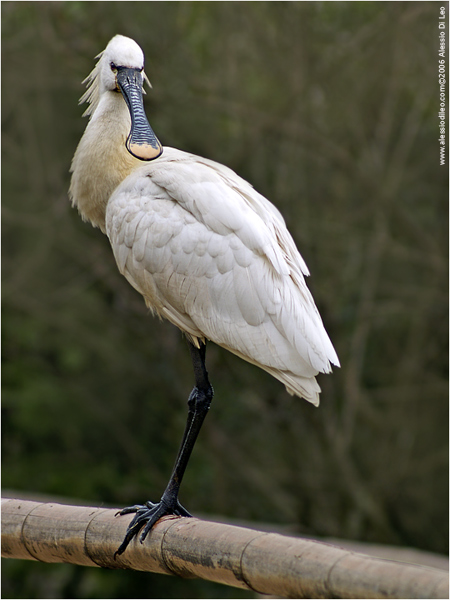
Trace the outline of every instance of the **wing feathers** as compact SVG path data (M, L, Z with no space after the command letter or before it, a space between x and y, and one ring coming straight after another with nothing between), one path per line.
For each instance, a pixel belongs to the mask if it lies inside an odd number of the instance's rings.
M318 372L328 372L338 360L304 280L308 271L277 209L230 170L220 165L166 148L162 157L137 170L116 189L107 206L107 230L119 269L144 297L149 307L185 331L192 340L208 338L267 371L284 383L289 391L317 404L320 390L314 378Z

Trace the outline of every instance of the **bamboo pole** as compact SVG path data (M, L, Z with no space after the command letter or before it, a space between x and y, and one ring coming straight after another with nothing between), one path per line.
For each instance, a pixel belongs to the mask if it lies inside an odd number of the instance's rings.
M48 562L65 562L79 565L129 569L176 575L187 578L196 577L279 597L296 598L448 598L448 576L445 571L379 559L356 553L328 544L190 518L168 517L160 519L142 545L135 538L124 554L114 559L114 553L122 540L132 515L115 518L116 510L100 508L73 506L5 498L2 502L2 557Z

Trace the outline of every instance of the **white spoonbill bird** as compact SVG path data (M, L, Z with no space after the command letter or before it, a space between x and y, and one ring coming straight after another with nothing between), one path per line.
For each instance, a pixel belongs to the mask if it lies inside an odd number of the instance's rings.
M305 281L308 270L278 210L248 183L227 167L201 157L161 145L148 123L143 106L143 85L146 80L143 51L132 39L117 34L109 43L86 81L87 90L79 102L87 101L89 121L72 160L70 198L84 219L107 234L120 272L143 297L150 310L173 323L186 335L193 363L195 385L189 397L186 428L171 477L159 503L148 502L123 509L120 514L136 513L117 552L121 554L143 525L142 541L159 518L167 514L190 516L178 501L179 486L199 431L210 406L213 394L205 364L206 341L210 340L271 374L285 385L288 391L318 406L320 389L314 377L320 372L328 373L339 361Z

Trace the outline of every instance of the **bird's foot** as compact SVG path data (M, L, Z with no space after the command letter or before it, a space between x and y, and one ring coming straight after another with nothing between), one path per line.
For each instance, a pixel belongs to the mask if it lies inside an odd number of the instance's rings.
M151 529L160 518L167 515L174 515L188 517L193 516L176 500L168 502L163 499L158 503L153 503L148 501L143 505L136 505L124 508L115 515L120 516L132 513L136 513L129 525L123 542L115 553L114 557L123 553L132 539L138 534L143 525L145 525L139 539L142 544Z

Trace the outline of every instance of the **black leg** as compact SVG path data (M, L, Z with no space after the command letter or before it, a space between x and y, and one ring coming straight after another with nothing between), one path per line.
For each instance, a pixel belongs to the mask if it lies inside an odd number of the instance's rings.
M188 342L193 365L196 384L191 393L188 400L188 415L184 434L170 479L159 503L147 502L143 505L137 505L123 509L119 514L122 515L132 513L136 513L128 528L124 540L116 553L120 555L124 552L129 543L145 524L140 539L141 543L155 523L164 515L173 514L180 516L191 516L178 501L178 495L183 476L198 435L211 403L213 396L213 389L209 381L205 363L206 344L200 343L200 349Z

